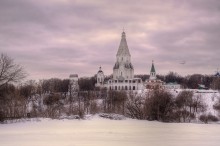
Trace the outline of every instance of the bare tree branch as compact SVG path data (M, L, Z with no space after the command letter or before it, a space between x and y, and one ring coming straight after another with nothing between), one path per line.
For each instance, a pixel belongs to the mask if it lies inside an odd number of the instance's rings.
M9 83L15 83L25 78L27 75L23 68L19 65L14 63L13 59L12 59L5 54L1 54L0 59L0 87L1 87L6 84Z

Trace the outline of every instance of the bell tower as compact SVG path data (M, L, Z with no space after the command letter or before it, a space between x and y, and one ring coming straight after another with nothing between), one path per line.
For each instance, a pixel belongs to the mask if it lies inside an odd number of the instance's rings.
M150 80L155 80L156 78L156 73L154 65L154 61L152 59L152 64L150 74Z

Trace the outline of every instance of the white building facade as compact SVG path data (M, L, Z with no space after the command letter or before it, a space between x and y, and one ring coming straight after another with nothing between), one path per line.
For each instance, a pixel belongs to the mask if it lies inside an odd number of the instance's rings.
M175 83L166 83L164 86L165 89L170 89L168 90L175 89L181 89L181 85L174 82Z
M126 39L126 35L124 31L122 33L121 39L118 50L116 56L116 62L113 67L113 78L108 80L104 85L108 90L142 90L143 88L143 84L141 78L134 78L134 68L131 62L131 57L127 43ZM98 71L97 78L97 86L98 84L99 73ZM99 86L100 87L101 87L100 83Z

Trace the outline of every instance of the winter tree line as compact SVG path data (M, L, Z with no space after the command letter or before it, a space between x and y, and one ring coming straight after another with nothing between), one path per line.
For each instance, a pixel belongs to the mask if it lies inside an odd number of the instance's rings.
M201 113L199 119L206 123L210 121L218 121L219 117L216 117L210 114L201 114L206 112L206 104L202 101L201 96L194 96L192 91L181 91L175 98L169 91L156 89L140 95L134 92L116 91L110 91L103 89L95 88L96 77L84 78L79 78L79 86L80 90L74 94L70 94L70 83L69 79L62 79L54 78L41 80L37 81L31 80L21 84L14 84L25 78L26 74L23 68L15 63L11 58L4 54L1 54L0 61L0 121L14 119L39 117L50 118L59 118L63 116L74 116L77 118L83 118L85 114L108 113L114 113L126 116L131 118L138 119L154 120L166 122L190 122L196 118L197 113ZM219 79L212 76L202 75L193 75L185 77L181 77L180 75L172 72L164 76L161 75L157 77L166 82L178 82L186 88L197 88L197 84L203 84L210 88L216 89L220 90ZM214 106L214 109L218 112L220 112L220 101L217 101ZM149 76L146 75L137 75L143 79L143 80Z

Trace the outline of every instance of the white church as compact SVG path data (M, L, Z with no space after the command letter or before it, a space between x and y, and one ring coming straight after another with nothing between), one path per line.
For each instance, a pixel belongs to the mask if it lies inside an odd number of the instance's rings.
M143 82L141 78L134 78L134 68L131 62L131 54L130 54L126 39L126 35L124 31L123 30L120 43L116 56L116 61L113 67L113 78L108 80L107 82L104 82L105 77L104 74L100 66L98 73L97 74L97 80L96 87L106 88L109 90L131 90L129 91L142 90L147 88L151 89L156 87L158 88L162 88L164 83L156 78L156 73L153 61L150 73L150 78L147 80Z

